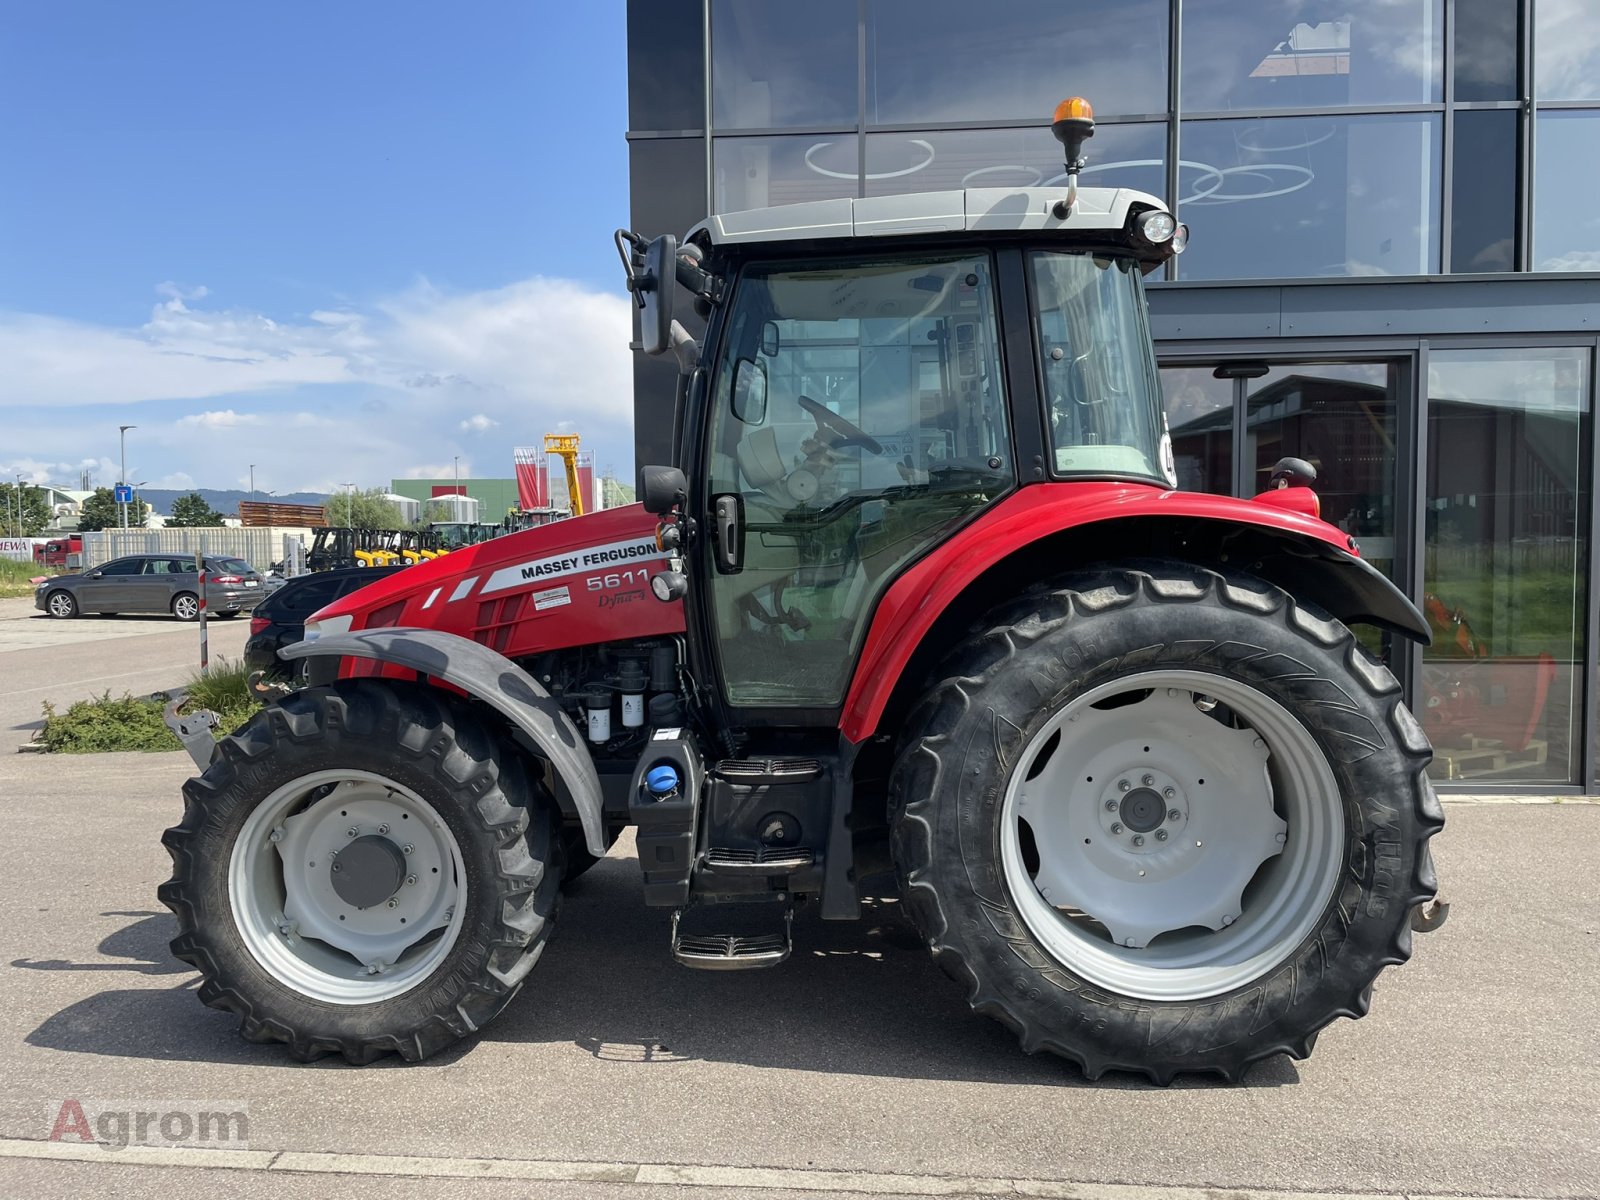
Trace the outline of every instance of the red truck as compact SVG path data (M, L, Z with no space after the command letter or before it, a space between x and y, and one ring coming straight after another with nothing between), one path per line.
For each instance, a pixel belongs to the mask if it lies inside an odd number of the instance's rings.
M52 540L34 546L34 560L37 565L56 568L78 567L82 565L83 545L81 535L73 534L67 537Z

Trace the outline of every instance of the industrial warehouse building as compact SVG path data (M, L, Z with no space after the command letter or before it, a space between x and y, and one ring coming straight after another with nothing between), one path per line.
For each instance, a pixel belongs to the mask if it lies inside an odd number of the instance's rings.
M1012 0L981 6L949 0L632 0L629 6L631 222L639 233L684 232L703 215L803 200L1051 182L1062 171L1048 116L1065 94L1087 95L1099 119L1084 183L1135 187L1175 201L1194 241L1163 278L1146 281L1182 486L1248 496L1284 453L1314 460L1326 517L1359 538L1366 554L1430 614L1437 640L1427 651L1398 641L1381 646L1441 750L1434 770L1441 787L1575 789L1596 783L1596 559L1589 553L1594 503L1596 353L1600 322L1600 8L1584 0ZM636 365L636 449L640 462L669 462L672 367L660 361Z

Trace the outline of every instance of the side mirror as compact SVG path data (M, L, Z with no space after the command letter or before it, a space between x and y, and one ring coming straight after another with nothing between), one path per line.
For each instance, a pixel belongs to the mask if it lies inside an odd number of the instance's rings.
M767 409L767 379L765 365L753 359L742 359L738 361L732 393L731 406L734 416L744 424L759 425L764 422Z
M646 354L658 355L670 348L673 305L676 282L677 241L672 234L664 234L653 240L645 251L643 272L635 277L633 285L639 297L641 346Z
M654 515L663 516L687 501L687 481L682 471L676 467L647 465L640 468L638 495L646 511Z
M87 577L91 579L97 579L102 577L103 572L97 569L88 573Z

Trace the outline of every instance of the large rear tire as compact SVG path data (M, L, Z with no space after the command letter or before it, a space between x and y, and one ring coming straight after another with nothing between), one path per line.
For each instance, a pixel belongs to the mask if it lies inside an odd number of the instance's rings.
M393 1051L415 1061L484 1026L508 1003L543 950L555 916L560 878L551 802L514 753L506 753L489 730L427 687L372 681L347 681L294 693L219 744L219 755L201 777L184 784L185 817L162 838L174 861L173 877L158 893L179 919L173 954L201 971L201 1000L240 1017L243 1036L252 1041L281 1041L302 1061L335 1051L358 1065Z
M1050 1050L1079 1064L1089 1078L1120 1068L1166 1084L1181 1070L1237 1078L1253 1063L1280 1052L1303 1059L1329 1021L1365 1014L1377 973L1411 954L1411 909L1434 896L1436 884L1426 843L1444 820L1425 773L1432 752L1392 676L1341 626L1261 582L1166 564L1077 576L1031 593L953 654L910 721L891 783L891 821L897 874L911 914L942 967L966 987L972 1007L1007 1024L1028 1051Z

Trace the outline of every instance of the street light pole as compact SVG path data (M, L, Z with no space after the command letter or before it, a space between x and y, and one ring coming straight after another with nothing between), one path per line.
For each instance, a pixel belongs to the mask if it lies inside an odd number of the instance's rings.
M459 493L459 454L453 458L454 466L454 484L458 495Z
M344 485L347 490L347 502L346 527L353 527L353 490L355 485L353 481L347 481Z
M255 498L255 490L253 478L254 464L249 464L250 482L250 497L253 502Z
M120 469L118 483L119 488L126 486L126 473L125 437L127 430L137 428L137 425L119 425L120 453ZM126 501L122 501L119 506L121 515L120 524L122 530L128 530L128 507Z

